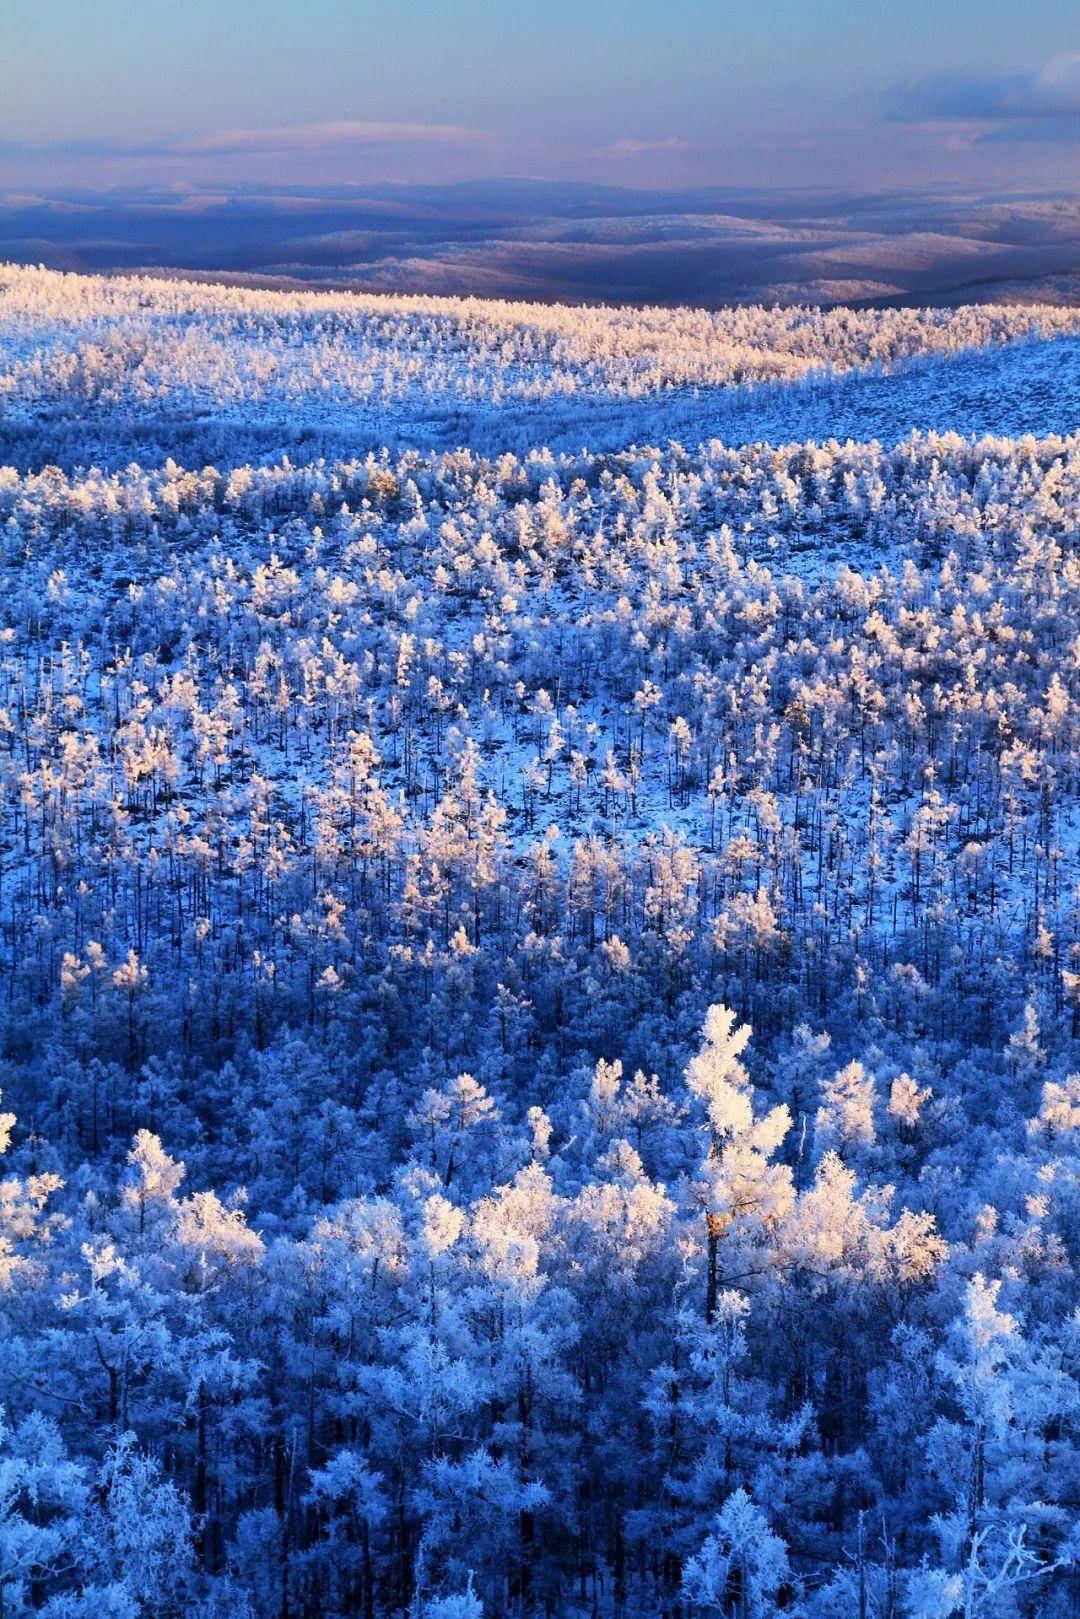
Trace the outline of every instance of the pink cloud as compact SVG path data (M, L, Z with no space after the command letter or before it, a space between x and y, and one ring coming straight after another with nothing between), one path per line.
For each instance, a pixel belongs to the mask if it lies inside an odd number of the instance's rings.
M255 129L222 130L180 142L167 149L170 155L304 151L317 151L348 148L424 144L455 144L483 141L489 138L486 132L465 126L425 124L421 123L338 120Z
M611 143L605 150L611 155L619 157L631 157L650 154L693 150L691 143L675 136L651 140L645 139L622 138Z

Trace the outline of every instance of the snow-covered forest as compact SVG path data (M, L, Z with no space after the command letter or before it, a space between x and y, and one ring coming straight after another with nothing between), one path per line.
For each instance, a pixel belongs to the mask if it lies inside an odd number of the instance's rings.
M278 293L7 269L0 278L0 963L0 1616L60 1619L493 1619L500 1615L603 1619L1070 1619L1080 1604L1080 794L1080 436L973 430L955 380L996 365L988 415L1018 400L1080 416L1075 309L637 311ZM814 441L797 432L801 409L874 387L875 433ZM910 379L943 413L909 433ZM738 394L740 436L708 431Z
M901 436L910 427L1020 433L1072 432L1080 417L1080 311L1071 307L1007 306L869 311L813 308L696 310L566 307L445 298L284 294L159 280L64 276L41 269L0 266L0 454L17 466L158 463L171 455L186 466L281 459L348 458L379 448L469 448L487 454L526 454L540 446L578 451L723 437L727 442ZM1057 337L1050 366L1044 337ZM934 363L953 356L946 378Z

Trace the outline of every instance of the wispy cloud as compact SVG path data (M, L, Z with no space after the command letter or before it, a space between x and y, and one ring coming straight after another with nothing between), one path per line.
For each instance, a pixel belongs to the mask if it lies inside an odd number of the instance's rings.
M337 120L269 127L224 129L203 135L137 141L108 139L0 140L0 151L7 153L107 159L174 159L233 154L311 153L380 148L469 145L490 140L489 132L465 126L401 122Z
M635 157L652 154L659 154L693 150L691 143L677 136L670 136L656 139L621 138L612 142L604 149L607 154L616 157Z
M318 151L359 147L470 143L489 139L487 132L465 126L399 122L340 120L263 128L223 130L177 143L171 150L178 155L220 153Z

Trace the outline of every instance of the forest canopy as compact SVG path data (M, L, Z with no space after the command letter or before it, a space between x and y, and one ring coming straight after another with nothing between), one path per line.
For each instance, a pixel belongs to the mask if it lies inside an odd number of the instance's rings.
M888 1619L1064 1619L1076 1611L1080 1034L1080 437L927 431L840 442L662 438L589 451L545 447L548 401L643 402L662 421L667 391L698 390L697 410L750 383L845 387L841 373L923 364L942 384L971 349L1072 356L1070 310L603 311L242 291L3 270L0 395L14 464L0 468L0 1614L51 1618L474 1619L508 1613ZM229 437L268 409L333 430L353 410L439 409L455 394L479 396L496 436L500 409L526 402L536 437L520 454L429 439L343 455L228 456ZM213 465L168 450L174 424L204 416L224 452Z

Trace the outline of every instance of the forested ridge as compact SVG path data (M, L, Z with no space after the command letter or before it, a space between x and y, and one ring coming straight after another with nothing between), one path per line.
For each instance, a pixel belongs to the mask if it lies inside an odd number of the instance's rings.
M1033 336L1067 328L1068 311L799 311L607 312L267 294L4 271L16 302L0 313L1 391L22 468L0 469L0 1088L0 1616L471 1619L504 1614L831 1619L1067 1619L1077 1608L1080 1186L1079 438L914 433L893 442L675 443L568 454L538 447L521 455L418 448L270 463L47 464L49 451L145 409L131 391L227 376L245 323L237 392L200 397L226 441L264 357L266 387L293 393L298 424L335 408L311 359L333 322L360 324L358 373L375 376L370 321L392 356L380 375L450 392L466 374L545 396L568 353L596 390L664 392L663 331L685 335L682 383L709 323L701 388L732 384L731 345L767 336L785 376Z

